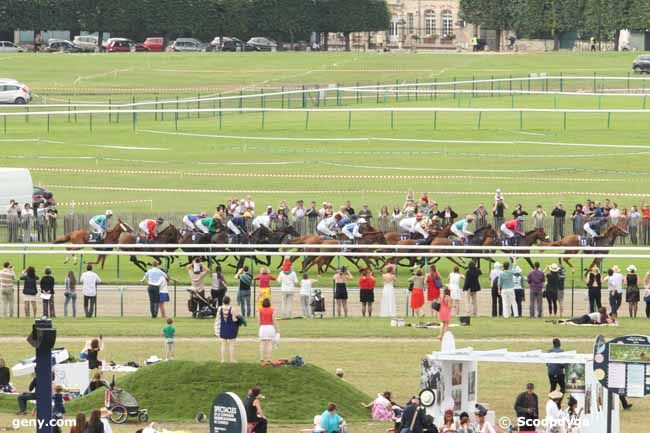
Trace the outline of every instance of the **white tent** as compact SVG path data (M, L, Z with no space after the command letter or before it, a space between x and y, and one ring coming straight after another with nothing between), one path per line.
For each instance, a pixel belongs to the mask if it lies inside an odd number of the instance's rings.
M10 199L17 200L21 210L25 203L32 204L33 186L31 175L28 169L24 168L10 168L2 167L0 170L0 214L6 214Z
M550 353L539 350L524 352L511 352L506 349L488 350L475 350L470 347L456 350L452 334L448 332L443 342L443 351L429 354L422 360L421 379L421 387L433 389L436 395L436 403L427 409L427 413L431 415L437 420L441 419L446 409L454 408L456 413L463 412L473 413L476 404L480 401L478 395L478 362L497 362L507 368L507 364L570 364L582 373L578 378L567 377L567 394L571 394L578 402L578 410L583 409L580 428L573 431L577 433L607 433L607 414L608 390L601 385L593 375L593 354L580 354L573 351L558 353ZM618 398L614 398L611 433L620 433L620 419ZM544 406L547 400L545 395L539 395L540 418L544 417ZM514 412L499 414L508 417L516 423ZM492 411L487 417L494 423L495 415ZM522 377L522 389L527 381ZM565 394L564 405L569 398Z

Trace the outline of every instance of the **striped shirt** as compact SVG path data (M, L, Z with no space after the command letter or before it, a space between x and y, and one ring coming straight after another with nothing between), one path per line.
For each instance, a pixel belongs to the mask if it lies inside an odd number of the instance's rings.
M4 268L0 273L0 290L12 290L15 279L15 271L11 268Z

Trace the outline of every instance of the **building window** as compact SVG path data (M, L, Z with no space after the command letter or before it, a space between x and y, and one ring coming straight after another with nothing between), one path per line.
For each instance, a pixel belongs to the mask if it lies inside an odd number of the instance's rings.
M408 13L407 16L407 33L409 34L413 34L414 32L414 17L413 13Z
M398 28L399 24L398 23L396 20L391 20L390 25L389 31L389 35L392 37L396 37L398 33Z
M436 31L435 18L435 12L430 10L429 10L425 12L424 22L425 26L425 34L428 36L434 35Z
M442 32L442 37L447 37L453 34L453 15L450 10L443 11L441 16Z

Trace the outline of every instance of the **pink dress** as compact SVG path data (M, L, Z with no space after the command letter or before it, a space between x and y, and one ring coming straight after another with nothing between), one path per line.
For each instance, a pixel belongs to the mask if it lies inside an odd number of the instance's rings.
M449 304L449 296L444 296L440 303L439 317L440 321L447 322L449 322L451 318L451 312Z

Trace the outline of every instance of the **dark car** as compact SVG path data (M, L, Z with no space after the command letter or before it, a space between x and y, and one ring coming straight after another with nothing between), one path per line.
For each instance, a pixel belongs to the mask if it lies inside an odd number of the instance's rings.
M650 55L641 55L634 59L632 67L635 73L650 73Z
M237 38L222 38L222 42L221 44L220 51L232 52L251 51L257 51L256 47L241 40Z
M141 43L137 43L132 40L124 38L113 38L108 41L106 48L106 52L145 52L150 50Z
M83 52L83 49L69 41L65 40L50 40L44 51L51 52L59 52L74 53Z
M278 44L274 41L264 37L253 37L247 43L253 46L259 51L276 51L278 48Z
M52 193L46 189L38 186L33 186L33 191L32 204L34 209L36 209L40 203L45 203L46 205L51 204L55 206L56 202Z

